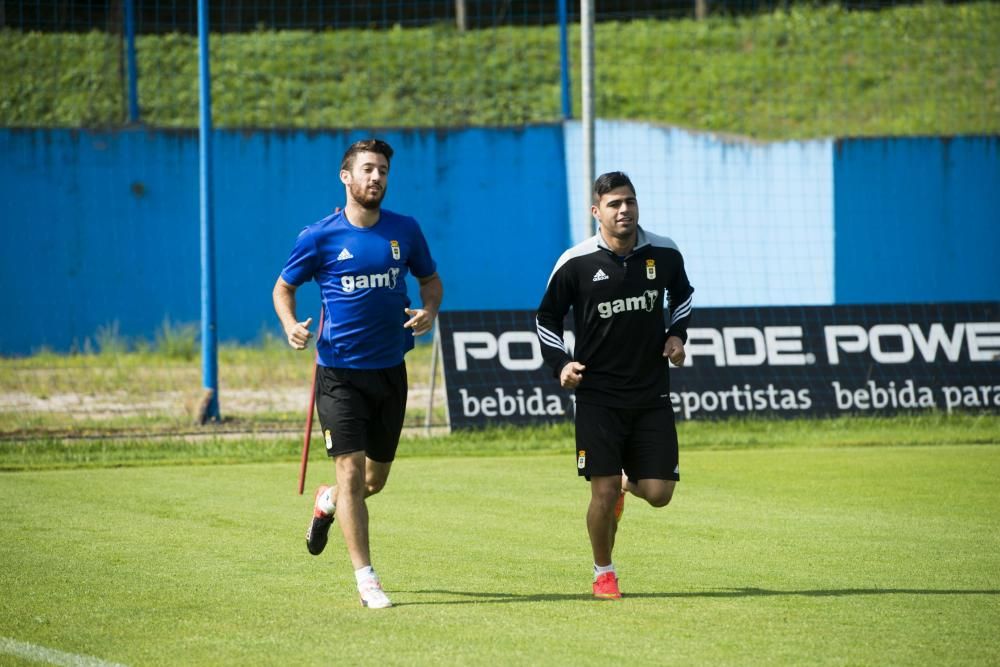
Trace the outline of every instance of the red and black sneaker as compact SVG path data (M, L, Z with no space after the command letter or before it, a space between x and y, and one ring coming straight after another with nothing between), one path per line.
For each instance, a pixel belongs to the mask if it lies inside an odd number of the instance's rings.
M321 554L327 543L329 530L334 521L334 515L326 513L319 509L314 502L314 512L308 529L306 533L306 545L310 554L315 555ZM320 486L315 495L316 499L328 489L328 486Z

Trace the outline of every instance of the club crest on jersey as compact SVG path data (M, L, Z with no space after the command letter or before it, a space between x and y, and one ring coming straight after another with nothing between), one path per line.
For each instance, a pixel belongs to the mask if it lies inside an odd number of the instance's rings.
M401 256L400 251L400 247L398 241L394 240L391 240L390 243L392 255L393 259L399 260Z
M646 271L647 279L652 280L656 278L656 273L655 260L651 259L646 259Z

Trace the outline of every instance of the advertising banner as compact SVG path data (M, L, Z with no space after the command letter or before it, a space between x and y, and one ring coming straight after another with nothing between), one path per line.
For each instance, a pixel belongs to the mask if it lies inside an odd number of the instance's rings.
M955 410L1000 412L1000 303L967 303L695 309L683 367L670 369L671 403L679 420L760 415L784 417L831 416L842 414L885 415L902 411ZM479 427L489 424L531 424L570 419L573 413L573 393L562 389L549 368L544 366L532 311L444 311L439 319L451 428ZM571 350L575 338L567 321L566 343Z

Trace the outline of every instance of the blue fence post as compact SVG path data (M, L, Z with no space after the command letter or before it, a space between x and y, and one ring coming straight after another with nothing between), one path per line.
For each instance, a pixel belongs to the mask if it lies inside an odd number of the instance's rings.
M567 0L558 0L558 14L560 37L561 93L562 91L562 116L564 120L572 119L571 84L568 56L567 11Z
M214 258L214 223L213 219L211 141L212 137L208 18L207 0L198 0L199 68L200 99L199 104L200 219L201 247L201 328L203 384L208 400L199 416L201 422L220 419L218 392L217 341Z
M135 39L135 23L134 0L125 0L124 12L125 16L126 51L128 96L128 103L129 123L137 123L139 119L138 88L138 76Z

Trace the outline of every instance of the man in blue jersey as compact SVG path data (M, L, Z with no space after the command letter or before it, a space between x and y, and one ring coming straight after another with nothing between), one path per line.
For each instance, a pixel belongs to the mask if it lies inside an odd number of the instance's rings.
M350 146L342 159L340 178L346 188L345 208L303 229L273 289L273 304L292 348L305 349L311 336L312 317L300 322L296 314L295 289L311 279L319 283L325 322L317 340L317 409L328 453L335 461L336 484L317 488L313 516L306 534L307 549L315 556L323 551L336 512L355 573L362 604L375 609L392 606L371 564L369 544L369 517L365 498L384 489L396 451L404 417L407 395L405 353L414 347L414 337L430 331L442 301L443 287L425 239L415 219L380 208L386 191L393 149L381 140L362 140ZM411 308L404 279L411 272L418 282L422 308Z

